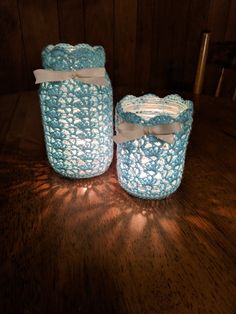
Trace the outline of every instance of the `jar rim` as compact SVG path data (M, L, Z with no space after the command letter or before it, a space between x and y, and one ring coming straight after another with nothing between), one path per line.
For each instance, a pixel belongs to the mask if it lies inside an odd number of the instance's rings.
M54 45L49 45L44 48L41 53L42 59L43 68L52 70L61 71L67 71L78 70L83 68L104 67L105 65L105 61L106 57L104 48L101 46L92 46L88 44L82 43L75 45L71 45L67 43L59 43Z
M74 45L67 43L59 43L55 44L50 44L46 46L43 50L50 51L60 49L68 52L73 52L76 50L83 49L90 50L94 52L98 49L103 49L103 47L99 45L97 45L93 46L85 43L81 43Z
M193 105L192 101L188 100L184 100L180 95L174 94L169 95L162 98L157 96L154 94L147 94L139 97L136 97L132 95L128 95L123 98L117 105L116 110L117 114L125 121L131 123L146 125L153 125L169 123L174 122L184 122L191 119L193 111Z

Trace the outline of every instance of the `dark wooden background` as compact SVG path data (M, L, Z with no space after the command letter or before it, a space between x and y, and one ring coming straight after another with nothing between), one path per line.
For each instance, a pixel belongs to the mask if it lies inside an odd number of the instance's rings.
M91 44L100 44L104 46L107 54L107 68L113 81L113 85L117 88L129 87L140 88L144 91L157 89L192 90L200 42L201 32L206 28L213 32L212 41L236 40L236 0L94 0L0 0L0 93L10 93L20 90L30 90L35 88L32 71L41 66L41 49L47 45L62 42L67 42L73 44L84 42ZM215 85L218 72L215 68L208 67L205 88L205 93L212 93Z

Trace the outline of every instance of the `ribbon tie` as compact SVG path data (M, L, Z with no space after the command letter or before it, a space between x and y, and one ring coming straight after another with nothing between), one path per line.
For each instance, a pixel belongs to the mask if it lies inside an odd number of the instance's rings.
M105 78L105 68L99 67L101 68L86 68L75 71L58 71L42 69L38 69L33 72L36 79L35 85L36 84L37 84L45 82L62 81L70 79L75 78L79 80L84 83L90 84L101 85L106 85L109 83L108 82Z
M118 144L133 140L138 139L145 135L153 135L162 140L171 144L174 142L174 133L180 132L181 128L181 123L177 122L172 123L168 124L164 124L153 126L143 126L135 124L124 122L122 122L118 127L117 133L113 138L114 141Z

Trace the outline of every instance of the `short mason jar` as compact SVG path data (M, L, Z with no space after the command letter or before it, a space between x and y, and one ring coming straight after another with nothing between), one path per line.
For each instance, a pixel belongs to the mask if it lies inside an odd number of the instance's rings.
M151 94L138 97L129 95L125 97L116 105L116 130L117 134L114 138L119 134L121 125L123 128L123 141L117 143L117 172L120 185L129 193L140 198L151 199L162 199L167 197L174 192L179 186L181 182L184 167L186 150L192 123L193 103L188 100L183 100L179 95L169 95L163 98ZM137 138L130 138L129 130L125 130L127 126L133 130L133 132L138 134ZM158 134L158 129L164 128L170 129L169 134ZM174 133L173 128L177 125L179 129ZM152 134L152 128L154 131L157 127L157 134ZM173 140L170 144L165 138ZM144 131L149 129L149 132Z
M39 92L44 131L48 160L55 171L64 176L71 178L87 178L96 176L102 174L108 169L113 157L113 143L112 139L113 131L113 99L111 82L106 72L105 77L108 83L102 86L98 85L85 83L76 78L71 78L63 81L43 82L40 87ZM105 67L105 53L103 47L99 46L92 46L85 44L79 44L74 46L62 43L60 44L47 46L42 52L42 61L44 69L56 71L76 71L81 69Z

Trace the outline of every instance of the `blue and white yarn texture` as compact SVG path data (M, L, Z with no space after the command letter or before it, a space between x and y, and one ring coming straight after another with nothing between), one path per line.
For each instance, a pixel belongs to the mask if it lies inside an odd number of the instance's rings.
M148 94L140 97L137 97L129 95L125 97L117 104L116 111L116 130L118 130L118 125L123 122L131 123L144 126L155 126L161 124L167 124L177 122L181 123L182 127L180 131L174 135L174 142L170 144L153 135L145 135L138 139L128 141L117 145L117 170L119 183L130 194L141 198L150 199L164 199L177 190L181 182L184 167L186 150L192 123L193 103L188 100L184 100L178 95L170 95L163 98L160 98L152 94ZM152 104L147 107L147 103Z
M51 165L55 171L64 176L72 178L86 178L96 176L103 173L108 169L113 157L113 143L112 139L113 131L113 104L112 87L107 73L106 78L109 83L103 86L82 83L77 79L70 79L63 81L49 82L45 82L41 84L39 91L43 124L48 158ZM79 44L75 46L67 44L48 45L42 52L42 57L43 67L48 70L67 71L73 71L85 68L105 67L105 55L103 47L99 46L92 47L86 44Z

